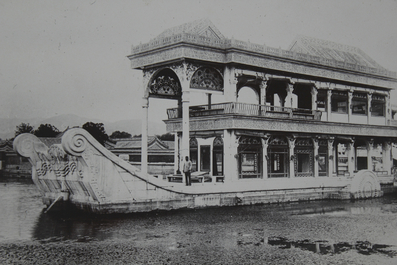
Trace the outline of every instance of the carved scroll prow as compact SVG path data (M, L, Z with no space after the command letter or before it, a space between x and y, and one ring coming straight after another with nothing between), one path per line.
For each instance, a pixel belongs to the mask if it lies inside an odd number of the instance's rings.
M39 140L35 135L28 133L18 135L14 140L13 143L13 147L16 152L21 156L29 158L32 164L35 164L37 161L42 160L48 157L48 149L46 145Z

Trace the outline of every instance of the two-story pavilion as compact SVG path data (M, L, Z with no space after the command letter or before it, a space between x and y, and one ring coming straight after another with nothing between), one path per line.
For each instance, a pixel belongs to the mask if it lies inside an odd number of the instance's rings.
M149 98L154 97L178 101L178 108L168 109L167 130L175 134L175 161L179 161L187 155L191 157L195 170L205 172L225 183L290 179L349 178L362 169L368 169L386 182L392 180L392 143L397 141L397 123L392 116L390 91L397 87L397 74L382 67L358 48L299 35L286 50L227 38L208 20L199 20L166 30L149 42L132 47L132 53L128 57L131 61L132 68L142 70L144 79L142 142L147 142L147 133ZM147 174L147 145L142 145L142 172ZM175 163L175 173L180 169L180 163Z

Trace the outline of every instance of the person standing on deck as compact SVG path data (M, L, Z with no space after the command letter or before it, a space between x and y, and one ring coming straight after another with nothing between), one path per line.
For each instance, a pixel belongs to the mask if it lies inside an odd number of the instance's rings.
M190 186L191 184L191 176L192 162L190 161L188 156L186 156L185 159L185 161L183 165L183 171L185 175L186 185L186 186Z

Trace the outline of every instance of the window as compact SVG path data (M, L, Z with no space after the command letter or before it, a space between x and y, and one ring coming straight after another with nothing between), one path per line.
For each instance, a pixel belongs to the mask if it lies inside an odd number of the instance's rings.
M261 173L260 166L262 163L260 162L262 154L262 146L260 138L242 136L239 140L238 152L239 154L239 178L261 178Z
M384 171L383 164L383 155L382 144L380 143L375 143L372 152L372 170L376 172L379 172Z
M211 162L210 154L211 156L210 151L211 147L208 145L201 145L200 148L200 171L210 172L210 160Z
M381 95L374 95L372 96L371 107L371 115L374 116L385 116L385 97Z
M327 140L319 140L318 159L317 159L319 171L319 176L327 176L328 174L328 145Z
M363 141L359 141L359 140L355 142L355 147L356 165L356 170L368 169L368 153L366 143Z
M348 99L348 95L346 91L338 91L334 90L333 92L332 90L331 103L331 110L332 112L343 113L347 113Z
M289 151L287 140L285 137L273 137L269 140L268 151L268 178L284 177L288 177L289 161L288 157Z
M336 155L336 165L337 175L339 176L343 176L347 175L349 171L348 168L348 156L347 143L340 142L336 144L336 151L335 149Z
M198 150L198 146L197 139L195 138L191 138L189 143L190 147L189 146L190 152L190 160L192 163L192 172L196 172L197 170L197 166Z
M361 114L366 115L367 113L367 94L363 93L354 92L353 94L352 103L352 113L355 114Z
M214 139L213 146L213 175L216 176L222 176L223 174L223 142L221 137L217 137Z
M295 176L298 177L311 177L314 175L313 172L313 164L314 156L313 158L314 150L313 143L311 139L307 138L308 139L298 139L300 138L296 139L296 140L294 152L295 152L295 158L294 162L295 168Z

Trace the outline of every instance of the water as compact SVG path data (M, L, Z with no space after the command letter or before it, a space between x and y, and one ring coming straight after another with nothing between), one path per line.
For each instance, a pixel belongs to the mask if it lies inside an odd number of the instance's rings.
M194 249L208 250L208 248L223 253L241 252L246 253L269 250L280 251L285 254L294 253L299 249L308 255L349 257L353 259L355 255L379 258L383 261L397 259L397 196L386 196L382 198L355 202L343 201L324 201L284 204L217 208L123 215L112 215L104 216L79 214L74 216L49 214L44 213L40 194L30 180L4 180L0 181L0 243L15 242L38 242L42 244L57 242L83 242L89 244L93 242L128 242L141 248L156 248L165 251L174 251Z

